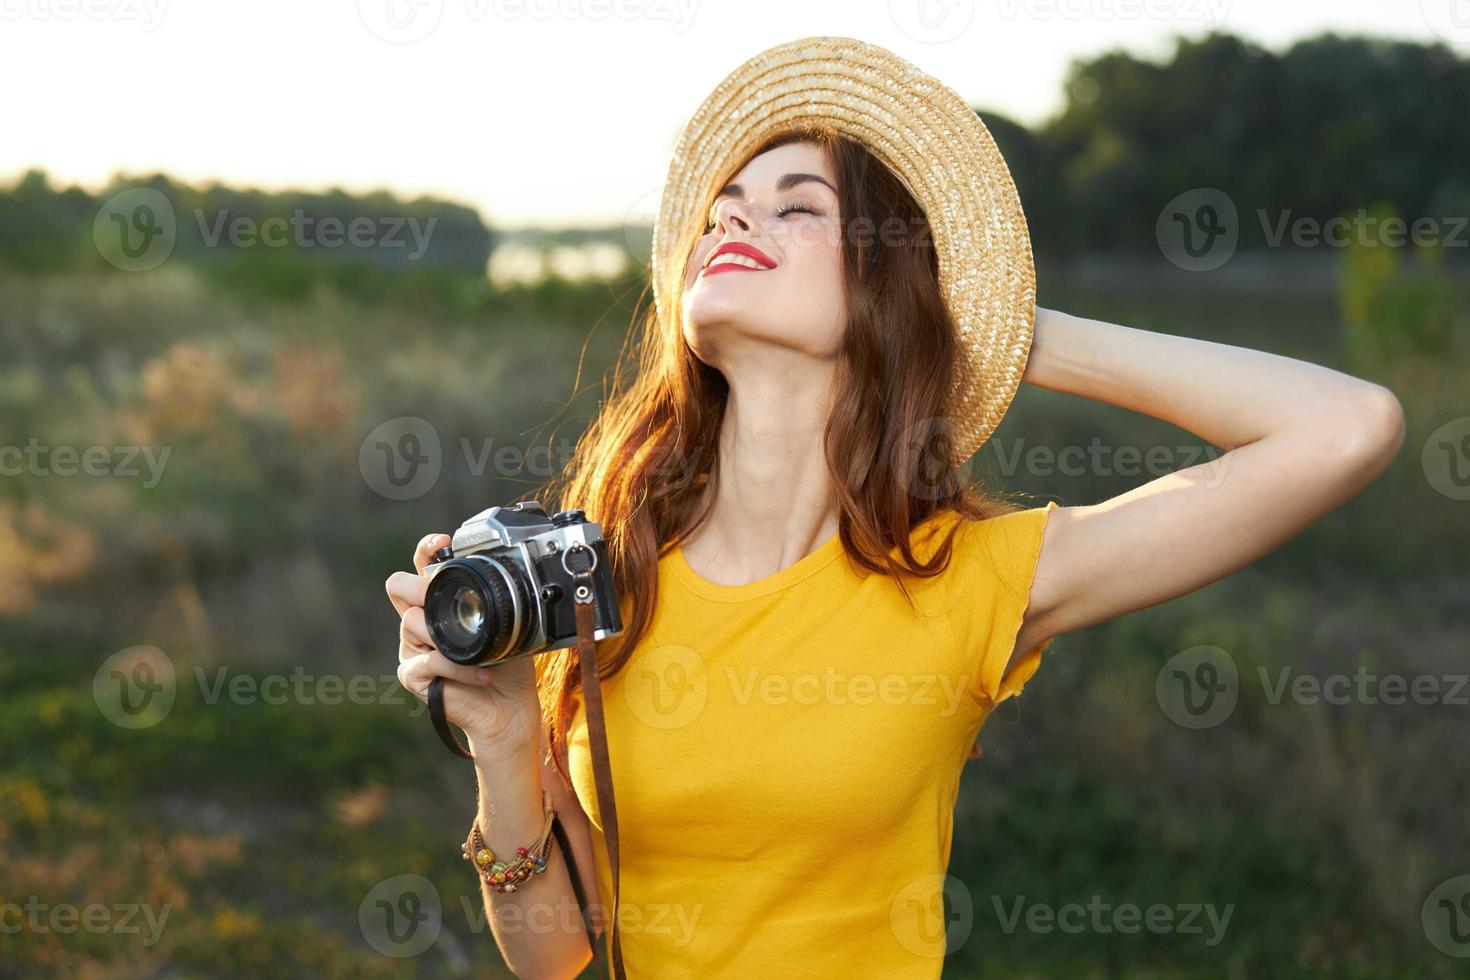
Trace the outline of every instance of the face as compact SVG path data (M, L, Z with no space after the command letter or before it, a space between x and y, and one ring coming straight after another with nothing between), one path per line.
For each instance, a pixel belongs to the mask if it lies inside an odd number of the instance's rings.
M721 370L744 350L773 344L824 359L836 356L846 315L841 273L841 239L835 176L820 147L812 143L793 143L771 149L751 160L720 192L706 218L705 232L695 245L686 274L682 304L687 342L701 360ZM737 245L746 253L725 251Z

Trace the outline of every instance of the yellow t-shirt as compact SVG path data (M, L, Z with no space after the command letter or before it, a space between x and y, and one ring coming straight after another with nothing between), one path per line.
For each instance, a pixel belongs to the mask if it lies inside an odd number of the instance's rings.
M962 526L947 572L929 580L906 580L917 607L911 611L891 577L852 569L837 534L792 565L749 585L720 585L700 577L676 548L660 560L658 600L651 630L603 692L621 844L621 907L615 912L630 980L795 977L938 978L946 943L941 893L951 850L953 811L965 757L994 704L1019 692L1038 666L1044 644L1007 663L1026 604L1050 504ZM611 903L612 887L590 763L585 715L580 699L568 735L570 776L591 822L602 898ZM920 525L911 540L918 555L928 557L954 515L946 512Z

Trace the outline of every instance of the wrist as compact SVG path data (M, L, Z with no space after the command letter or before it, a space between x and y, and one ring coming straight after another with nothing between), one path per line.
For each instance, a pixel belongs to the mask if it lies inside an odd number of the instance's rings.
M460 726L475 755L488 754L517 757L533 750L542 737L540 710L532 711L516 708L496 715L491 725Z
M465 731L466 739L476 767L482 774L501 780L529 770L539 770L538 742L530 739Z
M481 829L492 848L498 852L526 844L542 821L543 792L541 766L535 745L512 751L501 744L475 753L475 766L479 791L477 814Z

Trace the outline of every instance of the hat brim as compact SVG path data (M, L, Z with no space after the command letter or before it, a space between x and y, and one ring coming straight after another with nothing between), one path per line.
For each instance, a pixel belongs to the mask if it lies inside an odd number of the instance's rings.
M964 355L948 401L956 464L965 462L992 434L1017 392L1029 353L1035 318L1035 274L1028 227L1010 171L982 119L956 92L884 48L847 37L816 36L777 45L745 61L718 84L684 127L673 153L655 224L651 272L659 315L676 314L688 256L708 206L733 169L773 134L804 124L824 125L860 142L897 175L926 213L937 254L939 279Z

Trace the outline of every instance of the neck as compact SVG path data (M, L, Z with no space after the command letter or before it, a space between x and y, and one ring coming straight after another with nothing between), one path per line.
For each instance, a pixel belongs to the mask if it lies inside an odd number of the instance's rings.
M714 497L709 518L684 545L685 553L710 579L735 584L757 580L792 564L838 532L837 510L823 447L823 434L830 410L832 363L805 358L777 366L765 364L743 372L726 371L729 393L719 440L717 473L706 493Z

